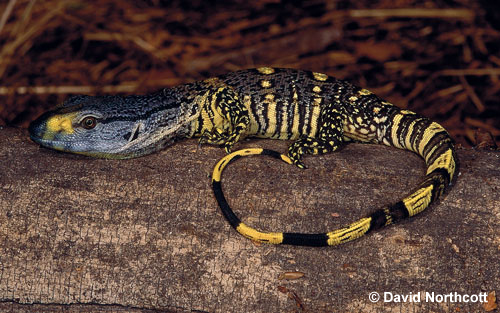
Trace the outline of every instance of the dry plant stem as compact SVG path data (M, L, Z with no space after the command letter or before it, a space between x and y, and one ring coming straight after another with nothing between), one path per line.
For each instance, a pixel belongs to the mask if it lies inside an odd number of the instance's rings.
M500 130L489 124L476 119L471 119L473 118L466 117L464 121L465 121L465 123L474 127L480 128L485 130L489 132L493 135L495 136L499 136L500 134Z
M460 77L471 76L480 76L489 75L495 77L500 76L500 68L481 68L479 69L450 69L439 71L431 75L425 82L418 85L408 95L405 99L407 103L418 96L432 81L438 77L443 76L456 76ZM484 108L484 105L481 103L480 107ZM464 84L462 81L462 85L466 88ZM467 84L469 87L471 86Z
M10 0L5 9L5 10L2 15L0 21L0 35L1 33L3 28L6 23L7 20L11 13L14 6L17 1L18 0Z
M156 51L158 50L155 46L138 36L122 34L123 33L110 33L100 32L98 33L85 33L83 37L87 40L104 41L129 41L135 44L141 49L151 54L161 60L166 59L160 55Z
M15 40L9 43L5 44L3 48L0 52L0 78L2 77L9 63L11 55L12 57L18 48L29 39L33 37L36 34L44 30L44 25L46 24L64 8L65 4L64 2L61 2L53 9L48 12L40 19L35 23L27 30L23 33L17 35Z
M61 94L88 93L93 93L98 90L105 93L124 92L133 92L137 90L139 86L138 84L128 84L126 85L110 85L101 87L95 86L30 86L10 87L0 86L0 95L4 95L16 93L21 94L48 94L52 93ZM489 69L450 69L434 73L425 83L420 84L407 96L406 100L409 101L417 96L420 92L424 90L431 81L440 76L459 76L463 85L452 86L448 89L443 90L443 94L447 94L456 92L462 89L462 86L466 91L468 87L469 89L467 93L480 112L484 111L485 107L470 85L465 80L464 76L500 75L500 68L493 68ZM149 86L155 86L158 84L150 83ZM166 86L158 86L162 87Z
M462 76L458 76L467 94L476 107L479 112L483 112L485 111L485 107L484 105L477 95L472 87L470 86L465 77L465 76L460 75Z
M377 17L381 18L400 17L423 18L446 18L459 19L472 20L475 16L474 11L466 9L417 9L410 8L406 9L385 9L353 10L350 11L350 17Z
M39 86L29 87L25 86L17 87L0 87L0 95L5 95L17 93L18 94L94 94L98 91L104 93L114 94L115 93L132 93L137 91L139 85L132 84L130 85L118 85L114 86L112 85L97 87L99 86Z

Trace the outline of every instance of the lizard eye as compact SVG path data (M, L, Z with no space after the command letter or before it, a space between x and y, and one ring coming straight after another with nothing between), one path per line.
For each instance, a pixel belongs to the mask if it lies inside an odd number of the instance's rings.
M92 129L96 126L97 122L96 118L92 116L87 116L80 122L81 126L86 129Z

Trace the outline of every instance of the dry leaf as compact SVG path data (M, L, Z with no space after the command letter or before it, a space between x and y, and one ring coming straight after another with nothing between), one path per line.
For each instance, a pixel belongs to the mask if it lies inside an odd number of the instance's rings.
M285 272L279 275L278 280L284 280L282 279L291 280L298 279L304 276L305 274L302 272L298 272L299 271L295 272Z
M495 310L498 306L496 302L496 296L495 291L491 291L486 298L486 302L484 304L483 302L483 307L487 313L488 312Z

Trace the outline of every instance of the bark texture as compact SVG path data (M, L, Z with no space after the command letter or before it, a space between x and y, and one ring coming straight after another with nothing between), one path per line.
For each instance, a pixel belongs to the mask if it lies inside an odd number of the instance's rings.
M426 303L424 292L439 294L475 294L500 290L500 199L500 152L459 150L460 174L455 185L442 201L416 217L343 246L324 248L256 245L231 229L220 213L210 187L211 169L224 152L217 147L207 146L199 148L195 140L183 141L157 154L131 160L105 160L54 152L40 148L29 140L25 130L0 129L0 304L1 311L30 312L112 312L159 312L412 312L419 311L448 312L482 311L481 303L450 302ZM243 221L259 230L321 232L337 228L385 204L396 201L410 191L424 175L424 162L412 153L382 146L351 144L337 153L304 159L309 169L303 170L263 157L245 158L226 168L222 181L228 201ZM422 293L421 303L383 303L384 291L396 294ZM285 152L288 143L268 140L253 140L239 144L237 148L259 146ZM303 272L304 276L294 280L279 279L284 272ZM382 295L382 300L376 303L369 301L369 293L374 291Z

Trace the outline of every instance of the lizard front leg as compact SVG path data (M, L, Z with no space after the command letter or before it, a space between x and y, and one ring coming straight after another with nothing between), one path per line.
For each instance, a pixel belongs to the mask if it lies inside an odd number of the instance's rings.
M240 101L234 89L228 86L222 86L214 90L213 94L207 102L210 104L204 108L208 111L207 116L212 119L213 128L209 130L205 130L202 134L200 139L200 143L222 144L225 150L228 154L236 142L238 142L247 129L250 122L248 111L246 107Z

